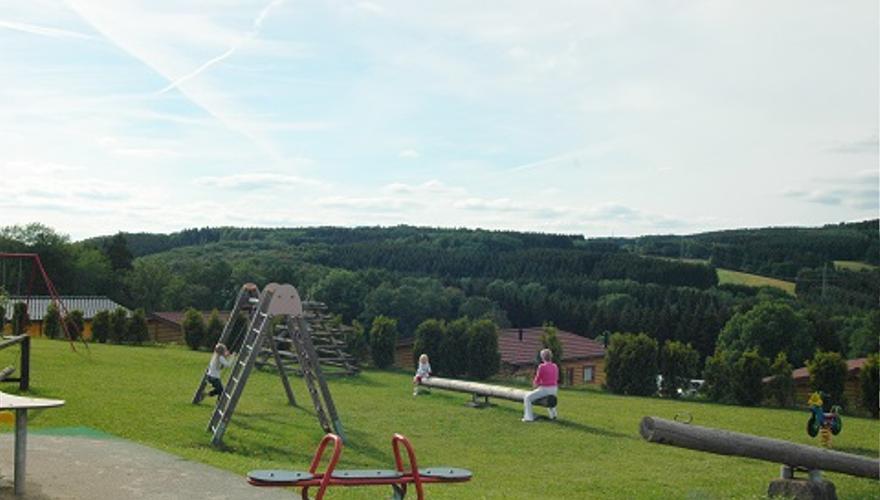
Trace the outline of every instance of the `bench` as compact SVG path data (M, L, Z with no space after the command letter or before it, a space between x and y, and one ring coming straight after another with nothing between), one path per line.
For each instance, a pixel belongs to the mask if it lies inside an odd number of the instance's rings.
M315 500L321 500L330 486L352 487L385 485L393 488L394 499L404 499L408 485L414 485L419 500L424 500L424 484L467 482L473 476L469 470L452 467L441 467L419 468L412 445L406 437L400 434L394 434L392 438L392 446L396 469L358 470L336 469L344 446L340 436L330 433L323 438L316 450L308 471L276 470L255 470L248 473L247 480L251 485L263 487L300 487L302 499L309 500L309 488L318 487ZM323 472L317 471L326 448L333 443L330 461ZM405 469L400 450L401 443L406 450L410 469Z
M429 377L421 380L419 385L432 388L468 393L472 395L472 401L468 404L476 407L488 405L488 397L493 397L522 403L529 391L495 385L437 377ZM552 395L534 401L533 405L553 408L557 406L557 397ZM483 402L479 402L478 398L483 398Z

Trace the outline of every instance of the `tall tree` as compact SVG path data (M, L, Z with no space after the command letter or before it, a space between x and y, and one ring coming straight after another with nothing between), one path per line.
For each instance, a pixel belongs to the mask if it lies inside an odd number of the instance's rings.
M134 310L129 321L128 330L129 331L128 336L129 342L139 345L149 340L149 335L148 326L144 309L139 308Z
M189 308L185 311L182 326L185 342L192 350L196 350L204 344L204 340L206 327L202 313L193 308Z
M398 333L397 330L397 320L384 316L377 316L373 321L369 338L371 357L376 368L384 369L390 367L394 361L394 352L397 342Z
M132 269L133 256L128 247L127 239L122 232L119 232L105 242L103 250L110 262L111 266L114 271L123 270L128 270Z
M468 374L472 377L479 380L486 379L497 373L500 367L500 354L498 348L498 334L496 325L489 319L475 321L470 325L468 336Z
M51 302L47 307L46 312L44 315L42 325L44 336L50 339L57 339L61 334L61 317L58 309L54 302Z

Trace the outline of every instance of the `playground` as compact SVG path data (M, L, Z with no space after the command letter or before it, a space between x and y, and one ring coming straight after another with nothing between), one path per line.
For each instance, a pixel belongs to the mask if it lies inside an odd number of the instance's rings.
M468 394L433 389L430 394L411 397L411 373L367 370L356 376L327 378L348 439L339 468L354 469L393 468L390 440L395 431L410 438L422 466L456 466L473 470L474 478L463 484L425 485L429 498L661 498L761 498L770 480L779 476L779 464L748 459L727 457L648 443L639 434L640 419L648 414L672 419L676 413L687 412L693 416L693 423L816 446L819 442L805 433L808 411L752 408L618 396L592 391L561 391L559 420L523 424L521 404L493 398L489 407L470 408ZM211 433L205 430L213 408L213 399L194 406L191 396L210 355L177 347L141 347L98 345L72 352L67 342L33 339L31 357L31 396L66 399L65 407L31 413L29 425L34 435L72 427L92 429L194 462L231 472L255 495L296 492L247 486L245 474L254 469L306 469L324 433L309 402L303 378L289 378L300 405L291 407L278 376L272 371L254 370L219 448L211 445ZM834 449L872 457L878 456L879 422L847 416L844 430L834 438ZM840 498L876 498L880 491L877 481L828 472ZM390 495L390 487L331 488L327 498L375 498ZM86 483L94 472L72 466L55 470L72 483ZM39 484L39 450L29 456L28 484ZM16 364L16 351L4 350L0 364ZM4 465L12 450L3 445ZM15 392L16 384L5 384L4 391ZM4 467L0 472L6 480L11 472ZM5 425L0 430L11 433L11 426Z

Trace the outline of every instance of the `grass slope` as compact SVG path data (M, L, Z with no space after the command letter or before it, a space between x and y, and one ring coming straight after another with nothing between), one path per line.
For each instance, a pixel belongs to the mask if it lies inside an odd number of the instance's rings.
M342 456L346 468L391 467L390 435L401 431L412 440L422 465L456 465L474 470L474 480L468 484L427 486L431 498L762 498L770 480L779 474L779 465L740 458L724 457L647 443L638 436L638 423L645 414L671 418L678 412L690 412L697 424L786 439L805 444L818 444L804 433L807 412L751 408L616 396L595 391L562 391L559 422L520 423L521 406L507 401L479 411L462 406L468 396L440 391L416 398L411 397L410 374L368 371L357 377L330 380L330 388L351 442ZM209 356L175 347L129 347L93 345L88 354L71 352L67 343L37 339L33 343L33 394L67 399L66 407L33 414L32 429L85 426L243 474L253 468L305 468L322 433L310 408L302 381L293 380L301 408L288 407L278 378L270 373L254 372L226 435L227 450L211 449L205 428L212 409L211 404L192 405L189 401ZM880 422L846 416L843 432L834 438L836 449L877 457ZM880 493L878 482L831 473L841 498L876 498ZM388 494L390 489L332 489L330 498L374 498ZM0 351L0 365L11 363L17 353L12 349ZM6 383L4 390L11 391L15 385Z
M838 269L843 269L857 272L865 270L867 271L871 271L877 268L877 266L863 262L857 261L852 261L838 260L834 262L834 266Z
M730 283L755 287L768 286L779 288L792 295L795 295L795 283L778 279L747 273L725 269L717 268L717 273L720 284Z

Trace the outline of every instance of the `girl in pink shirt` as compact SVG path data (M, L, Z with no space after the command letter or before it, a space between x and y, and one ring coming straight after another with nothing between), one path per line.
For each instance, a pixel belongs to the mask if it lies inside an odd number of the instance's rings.
M552 362L552 351L549 349L543 349L540 353L542 362L538 367L533 382L535 389L527 394L524 398L524 413L523 422L530 422L534 420L534 416L532 408L534 401L551 395L556 396L558 392L558 368L556 364ZM557 407L549 408L549 417L556 420L557 414Z

